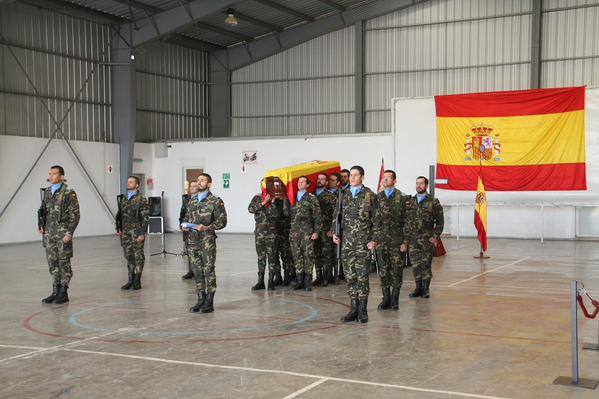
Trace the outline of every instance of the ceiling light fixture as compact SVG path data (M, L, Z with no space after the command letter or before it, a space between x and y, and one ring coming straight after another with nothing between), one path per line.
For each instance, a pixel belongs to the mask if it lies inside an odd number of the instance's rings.
M234 9L230 8L226 11L227 16L224 22L226 25L233 26L237 26L238 24L238 20L235 16L234 11Z

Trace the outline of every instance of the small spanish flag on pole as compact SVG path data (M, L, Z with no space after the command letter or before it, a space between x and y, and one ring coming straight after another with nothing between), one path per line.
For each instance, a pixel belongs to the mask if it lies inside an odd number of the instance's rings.
M378 192L382 191L384 189L382 185L382 181L384 173L385 168L384 167L384 158L382 158L381 163L382 161L381 165L378 182L377 191Z
M479 258L484 258L483 254L487 249L487 203L485 189L483 181L479 175L478 180L477 191L475 201L474 223L476 228L478 232L478 239L481 245L481 249Z

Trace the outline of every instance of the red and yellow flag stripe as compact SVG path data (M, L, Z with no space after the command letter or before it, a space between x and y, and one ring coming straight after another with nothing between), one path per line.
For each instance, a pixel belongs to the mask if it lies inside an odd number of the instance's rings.
M584 87L571 88L548 89L444 96L436 96L438 147L438 159L437 178L449 180L447 184L436 187L455 190L476 190L478 176L483 174L488 191L586 190Z

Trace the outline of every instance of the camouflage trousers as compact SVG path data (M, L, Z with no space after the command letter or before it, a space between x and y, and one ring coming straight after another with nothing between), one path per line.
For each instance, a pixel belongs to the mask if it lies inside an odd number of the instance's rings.
M259 232L255 232L255 246L257 255L258 271L260 273L265 273L267 262L269 274L275 273L280 269L280 265L276 256L277 253L276 248L276 235L263 235Z
M278 272L280 269L281 265L279 262L279 258L282 263L283 269L289 272L294 269L294 265L289 237L289 230L284 230L279 233L277 233L276 239L276 254L275 256L277 260L276 265Z
M413 272L415 281L430 281L432 278L432 261L434 252L434 248L431 244L417 245L410 244L408 251L409 255L408 255L413 267Z
M351 243L342 242L341 254L343 266L347 284L348 295L352 298L367 298L369 294L369 275L371 263L370 254L365 243L358 245Z
M73 255L73 240L66 244L62 240L64 235L58 235L51 237L47 234L44 237L44 245L46 252L46 256L49 268L49 272L53 279L53 281L59 283L63 286L68 287L73 274L70 259Z
M321 231L319 236L315 243L316 247L316 270L322 273L329 278L332 276L332 269L335 262L335 253L336 247L331 238L326 235L327 231Z
M403 272L405 261L405 255L400 250L400 244L378 244L377 251L379 257L379 261L381 286L383 288L401 288L403 280Z
M134 232L123 232L122 239L122 245L124 253L124 256L127 262L127 267L129 272L136 274L141 274L143 270L145 263L144 245L145 241L141 243L138 243Z
M311 238L311 233L306 233L295 230L291 230L290 235L291 247L294 263L296 275L303 273L311 277L312 276L312 272L315 266L315 247L314 242Z
M215 292L217 287L216 282L215 266L216 254L216 237L213 235L207 235L200 238L196 232L193 232L190 238L189 247L189 254L191 263L194 269L195 278L197 291L209 293Z

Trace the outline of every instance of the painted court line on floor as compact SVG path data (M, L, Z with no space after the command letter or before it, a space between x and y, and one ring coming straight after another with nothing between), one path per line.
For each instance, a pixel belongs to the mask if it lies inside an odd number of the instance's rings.
M58 351L114 357L118 357L132 359L171 364L186 365L217 369L221 369L262 373L287 375L291 376L324 380L320 383L327 381L333 381L371 386L397 389L420 392L443 394L455 396L482 399L506 399L508 398L492 396L467 393L455 391L422 388L404 385L380 383L366 381L309 374L280 370L276 370L214 364L198 362L176 360L161 358L132 355L113 352L107 352L78 349L59 348ZM11 348L19 348L19 346L13 345L4 345L0 344L0 347ZM46 351L53 348L45 348L39 347L38 351Z
M530 257L525 257L518 260L492 269L481 273L479 273L466 279L453 283L447 286L447 288L451 288L468 281L470 281L482 276L498 270L504 268L516 265L526 260L530 259Z
M329 380L327 378L323 378L303 388L284 397L283 399L290 399L295 398L303 393L304 393L325 382Z
M31 347L27 349L37 349L30 352L5 358L0 360L1 363L26 357L49 351L65 350L65 348L72 346L83 344L83 343L104 338L111 335L124 333L134 331L141 331L158 326L167 322L178 320L177 318L171 318L148 326L137 328L122 328L87 338L74 341L68 343L55 346L42 348ZM0 345L0 347L10 347L5 345Z

